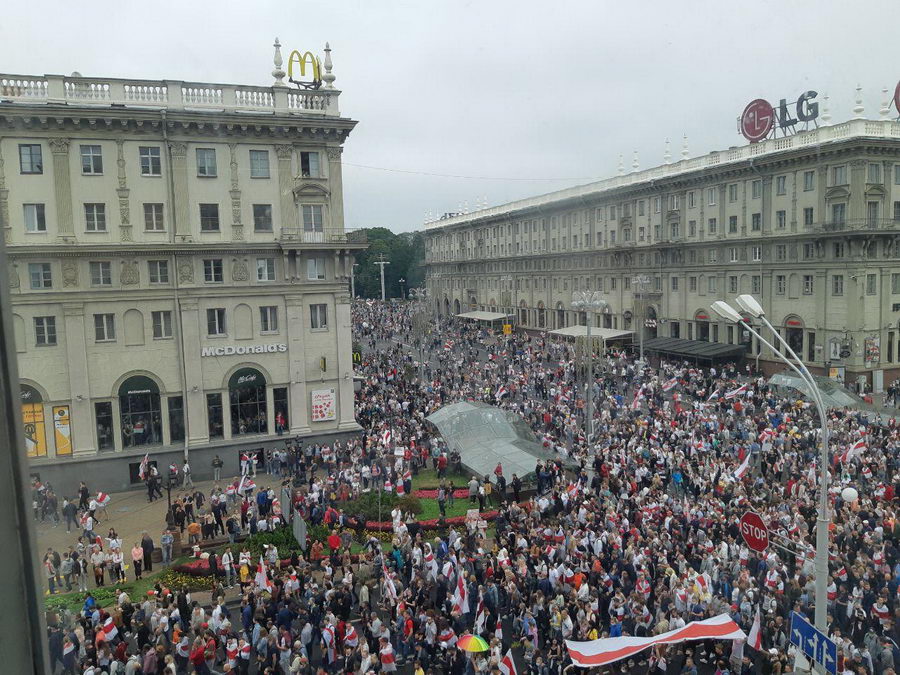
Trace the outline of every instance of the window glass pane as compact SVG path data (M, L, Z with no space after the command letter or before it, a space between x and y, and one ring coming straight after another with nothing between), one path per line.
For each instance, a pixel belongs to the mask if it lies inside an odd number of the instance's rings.
M182 396L168 396L168 405L170 437L171 442L183 441L185 437L183 398Z
M110 450L114 448L113 427L113 415L111 402L95 402L95 416L98 450Z
M224 430L223 425L221 393L207 393L207 400L208 426L208 431L210 439L223 437Z

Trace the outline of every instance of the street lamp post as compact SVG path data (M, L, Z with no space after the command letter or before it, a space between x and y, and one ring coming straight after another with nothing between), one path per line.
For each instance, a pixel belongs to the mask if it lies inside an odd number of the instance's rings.
M636 288L637 295L640 297L641 303L640 317L636 317L636 321L639 332L640 356L640 361L643 365L644 357L644 316L645 312L644 305L644 295L651 281L650 277L646 275L637 275L631 278L631 281L634 294ZM637 308L635 305L635 313L637 313Z
M809 388L810 394L816 404L821 428L819 495L816 533L815 576L815 627L824 632L827 628L827 607L829 526L832 520L828 511L829 461L829 436L826 411L820 391L813 377L804 363L769 321L762 306L750 295L741 295L736 298L736 302L743 311L760 320L769 330L788 355L786 356L744 320L736 310L723 301L717 301L712 304L712 310L721 317L744 327L765 345L771 349L774 355L791 368Z
M350 277L351 285L351 300L355 300L356 296L355 295L355 268L360 264L356 263L352 263L351 268L351 273Z
M404 285L406 281L405 278L401 277L398 281L400 286L400 296L401 300L406 298L404 297L406 297L404 290Z
M599 291L573 291L571 306L578 311L584 311L587 316L586 336L588 355L588 372L585 385L585 438L589 448L593 430L593 397L592 386L594 377L593 370L593 345L591 339L591 328L594 313L608 308L608 304L602 297Z
M413 324L417 329L419 344L419 351L420 355L419 364L420 371L419 375L420 383L424 383L424 371L425 347L424 343L427 307L427 289L423 288L414 288L409 291L410 296L414 302L414 320Z

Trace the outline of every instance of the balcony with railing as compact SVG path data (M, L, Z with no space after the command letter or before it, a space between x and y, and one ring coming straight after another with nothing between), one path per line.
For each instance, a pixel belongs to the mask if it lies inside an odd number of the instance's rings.
M330 46L326 43L317 88L295 89L286 82L280 43L276 40L274 44L273 69L274 84L268 87L227 84L187 82L177 80L142 80L82 77L78 72L70 76L0 74L0 103L66 105L96 108L121 108L183 110L195 112L229 112L255 114L288 115L293 114L339 116L338 99L341 92L333 87L334 77Z
M308 245L321 245L322 247L345 246L363 247L367 246L367 231L362 229L357 230L341 228L327 228L315 230L310 230L300 227L282 227L279 240L283 243L292 243Z
M813 232L826 233L848 232L859 231L893 231L900 230L900 219L884 218L864 218L860 219L847 219L836 221L825 222L815 225L810 228Z

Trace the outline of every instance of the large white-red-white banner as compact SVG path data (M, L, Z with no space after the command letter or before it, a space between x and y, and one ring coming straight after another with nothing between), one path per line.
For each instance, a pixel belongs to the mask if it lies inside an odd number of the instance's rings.
M602 639L584 642L565 641L574 665L584 668L603 666L631 656L651 646L659 644L673 644L687 641L713 639L725 640L746 639L746 635L734 621L725 613L709 619L689 623L682 628L649 637L621 637Z

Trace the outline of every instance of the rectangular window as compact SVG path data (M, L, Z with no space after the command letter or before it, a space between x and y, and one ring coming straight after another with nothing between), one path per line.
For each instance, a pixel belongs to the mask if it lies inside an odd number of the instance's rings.
M729 234L736 234L737 232L738 219L737 216L733 215L729 217L728 230Z
M207 393L208 428L209 438L219 438L223 437L223 421L222 398L221 393Z
M752 256L752 261L757 262L762 261L762 250L761 246L751 246Z
M711 234L715 234L717 230L717 218L708 218L708 232Z
M760 198L762 193L762 181L758 179L751 182L751 194L753 199Z
M98 448L100 451L114 449L112 403L107 401L95 402L95 413Z
M730 262L738 262L739 258L738 252L738 248L736 247L732 247L729 249L730 255Z
M271 232L273 229L272 208L271 204L253 204L253 212L254 230L257 232Z
M611 220L615 220L616 218L616 207L617 206L613 205L609 207L609 219ZM554 218L554 227L556 227L556 223Z
M787 258L787 244L777 244L775 247L775 257L778 262L785 261Z
M730 184L728 187L729 202L736 202L738 198L738 184Z
M251 178L270 178L269 159L269 153L265 150L250 150L250 158Z
M900 274L896 273L892 273L891 278L891 290L892 294L900 294Z
M654 213L660 213L661 211L661 205L662 201L661 197L658 196L654 198Z
M776 195L786 195L786 176L776 176Z
M644 216L645 214L645 202L641 199L638 203L638 216Z
M300 152L301 175L304 177L321 177L320 173L319 152Z
M814 207L806 207L803 209L804 225L809 226L813 225L814 221Z
M842 203L837 204L832 204L832 223L835 224L842 225L845 223L846 211L846 205Z
M690 276L689 279L689 291L692 292L696 292L697 290L697 277L695 276Z
M843 275L834 275L832 278L832 294L835 296L843 296L844 279Z
M111 273L111 262L89 262L91 285L93 286L112 286Z
M215 149L207 148L197 148L196 153L197 173L198 177L217 177L216 154Z
M880 201L867 201L867 224L873 228L877 223L879 218L879 213Z
M53 346L57 344L56 324L54 316L34 317L35 337L37 346Z
M109 342L116 340L115 327L115 315L110 313L94 314L95 338L95 342Z
M839 259L844 257L845 250L843 242L833 242L833 254L834 258Z
M671 290L674 291L678 291L679 289L679 282L678 277L673 276L671 279Z
M846 175L846 166L838 166L832 167L832 186L836 186L843 185L847 184Z
M101 146L97 145L81 145L80 150L82 169L82 175L103 175L103 170L102 153Z
M263 282L268 281L275 281L275 258L257 258L256 262L257 264L257 281Z
M738 277L733 275L728 277L729 287L729 293L736 294L738 291Z
M87 232L106 232L106 221L105 204L99 203L86 203L84 206L86 229Z
M323 207L320 205L303 205L302 209L303 217L303 226L305 232L323 232Z
M751 292L756 295L761 294L761 277L758 275L753 275L751 278Z
M784 295L786 291L786 275L776 275L775 283L776 289L776 294L780 295Z
M314 258L310 258L307 260L308 280L325 280L325 257L316 257Z
M225 308L212 308L206 310L207 322L207 335L211 337L218 336L222 336L226 334L225 312Z
M717 198L717 188L707 188L707 204L710 206L715 206Z
M894 220L900 220L900 201L894 201L893 204L893 216Z
M786 210L777 210L776 213L776 229L786 229Z
M164 310L162 311L154 311L151 313L153 329L153 339L164 339L171 338L173 334L172 327L172 312Z
M41 145L37 144L19 144L20 172L23 174L42 174L43 170Z
M716 263L717 261L717 250L715 249L710 249L708 253L708 262L711 263Z
M310 304L311 329L316 330L327 329L327 304Z
M753 213L751 216L751 227L752 231L761 231L761 213Z
M150 284L169 284L168 260L150 260L148 263L148 276Z
M717 276L712 275L708 277L708 293L717 293Z
M200 215L201 231L206 232L212 232L219 231L219 208L218 204L211 204L207 203L199 205Z
M809 170L804 172L803 179L804 180L803 187L804 191L810 191L814 190L815 184L815 170Z
M23 204L23 208L25 227L25 231L29 233L46 232L45 204L41 203L32 203L30 204Z
M678 195L670 195L669 202L669 210L679 210L679 199Z
M51 263L29 263L28 267L30 282L30 288L35 290L52 288Z
M803 275L803 295L812 295L814 291L814 279L813 275Z
M696 195L695 191L689 191L687 194L688 208L695 208L696 204Z
M222 259L204 259L204 280L208 283L221 283L224 281L223 268L223 263Z
M260 306L260 333L274 333L278 331L278 319L277 306Z
M141 175L146 176L161 176L161 152L159 146L139 146L139 155L140 159Z
M164 231L164 226L163 203L144 203L143 206L145 226L145 231Z
M172 442L183 441L185 437L183 396L168 396L169 425L170 429L170 439Z
M871 184L878 184L882 183L882 176L881 165L877 163L869 163L867 167L867 182Z
M689 220L688 223L688 234L691 238L696 236L696 220Z
M815 257L815 244L811 242L807 242L803 244L803 253L804 259L811 259Z
M678 239L680 235L680 227L679 223L675 222L670 225L670 229L671 237L674 241ZM642 226L639 230L641 236L640 238L642 242L644 238L643 235L644 228Z
M877 278L876 274L866 274L866 295L873 296L877 294Z

